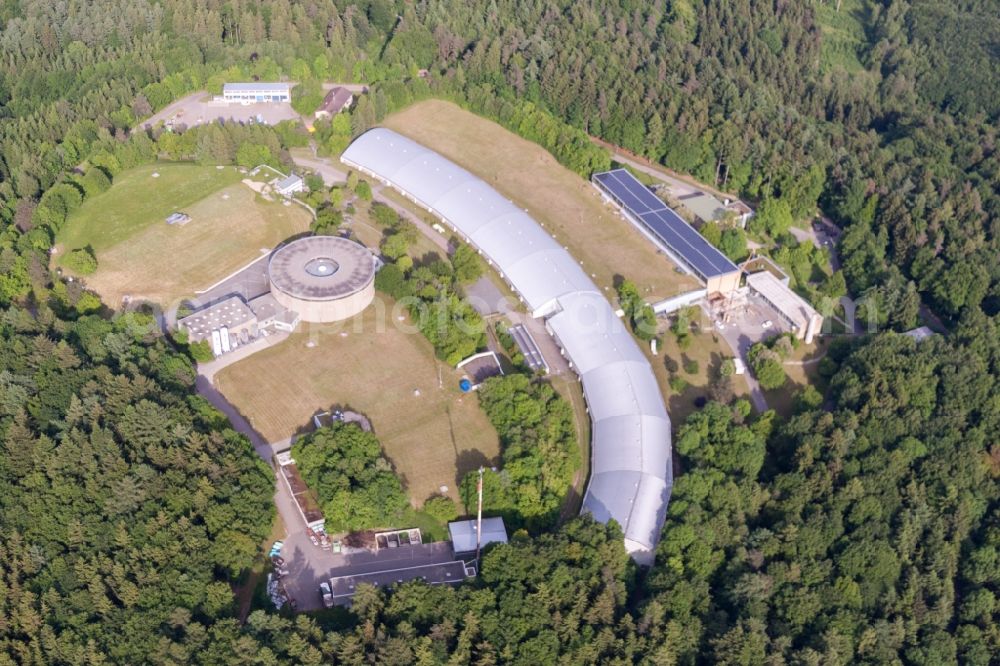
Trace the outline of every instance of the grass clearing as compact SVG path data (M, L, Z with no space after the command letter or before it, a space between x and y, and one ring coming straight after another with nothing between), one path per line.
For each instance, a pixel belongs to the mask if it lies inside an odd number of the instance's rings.
M773 409L780 415L787 418L792 415L795 405L795 396L809 385L813 385L821 394L826 395L826 380L819 374L819 362L827 353L828 339L820 337L817 344L807 345L801 344L789 357L783 364L787 377L785 384L780 388L765 392L766 399L769 407Z
M868 0L836 0L829 3L816 3L815 10L822 36L821 49L821 63L825 71L839 67L852 74L864 73L864 67L859 57L867 46L866 26L871 22L871 8Z
M586 482L589 478L590 472L591 439L590 426L591 422L588 415L582 386L574 375L555 375L549 378L552 385L562 398L569 402L574 412L574 420L576 427L581 464L574 477L573 482L560 513L560 521L565 521L571 519L579 514L582 505Z
M156 223L163 224L166 216L178 211L190 213L187 209L216 191L239 182L242 175L233 167L218 169L212 166L200 166L188 163L157 163L138 167L118 175L111 189L97 197L87 200L70 218L56 240L70 250L90 245L97 253L112 248ZM152 173L159 173L155 179Z
M92 246L96 252L99 269L85 280L110 305L115 306L127 295L167 306L233 272L289 236L308 230L311 215L301 207L263 199L239 181L240 174L233 167L221 168L168 164L144 166L120 176L110 191L86 203L69 221L65 233L59 239L61 257L74 247ZM192 217L185 225L166 225L165 216L179 209ZM155 170L161 174L157 179L150 177Z
M433 149L482 178L498 191L524 208L565 246L593 277L612 296L615 277L619 275L633 280L648 299L657 300L699 287L694 278L677 272L673 264L633 227L607 206L591 184L559 164L547 151L493 123L444 100L427 100L413 105L387 118L383 124Z
M305 325L281 344L259 352L224 369L215 377L218 387L268 441L278 441L311 429L311 415L337 404L366 414L412 500L418 505L446 484L449 496L458 501L458 481L467 472L495 462L500 454L497 435L473 395L462 394L457 387L460 374L435 359L431 345L414 329L408 316L401 322L395 319L400 313L392 301L379 294L374 304L352 320L330 325Z
M726 343L712 329L703 329L693 335L692 343L687 350L681 350L664 320L660 328L662 343L656 356L651 355L648 343L639 343L649 360L661 390L666 399L672 427L675 433L691 413L700 408L696 404L702 399L708 400L710 379L716 376L723 360L734 356ZM733 376L733 394L738 397L749 397L749 388L743 376ZM687 384L681 392L673 391L669 384L671 377L681 377ZM698 372L688 374L684 365L691 362L698 363ZM672 366L676 364L676 371L668 370L668 363Z

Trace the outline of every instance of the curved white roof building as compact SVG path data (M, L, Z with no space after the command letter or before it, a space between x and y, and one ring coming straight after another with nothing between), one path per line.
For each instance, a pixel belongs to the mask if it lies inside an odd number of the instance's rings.
M373 129L356 139L341 157L343 162L398 190L440 218L482 254L519 295L535 317L546 317L547 326L580 376L592 422L592 465L582 509L604 523L613 517L624 529L626 549L641 563L651 563L665 515L672 484L670 421L649 363L604 296L569 253L524 212L482 180L429 149L388 129Z

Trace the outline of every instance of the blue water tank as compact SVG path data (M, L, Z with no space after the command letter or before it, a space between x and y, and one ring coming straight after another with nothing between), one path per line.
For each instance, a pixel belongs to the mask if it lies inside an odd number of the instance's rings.
M459 383L459 387L462 392L468 392L472 390L472 385L471 381L467 378L462 378Z

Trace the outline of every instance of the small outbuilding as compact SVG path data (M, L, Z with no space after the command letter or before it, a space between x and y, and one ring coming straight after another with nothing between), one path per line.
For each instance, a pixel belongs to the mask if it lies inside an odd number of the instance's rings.
M448 523L450 537L453 549L456 555L475 552L477 545L477 520L466 520ZM479 543L480 547L484 547L489 544L496 543L509 543L504 523L502 517L494 517L482 519L482 534Z
M276 191L281 195L286 197L290 197L294 194L305 190L305 184L303 179L299 175L292 174L278 181L274 185Z
M337 86L330 90L325 96L323 101L314 113L314 116L317 120L330 117L338 114L351 106L354 100L354 96L351 91L341 86Z
M477 387L483 382L490 377L504 374L501 364L496 354L492 351L486 351L469 357L458 363L456 369L465 373L472 381L473 387Z

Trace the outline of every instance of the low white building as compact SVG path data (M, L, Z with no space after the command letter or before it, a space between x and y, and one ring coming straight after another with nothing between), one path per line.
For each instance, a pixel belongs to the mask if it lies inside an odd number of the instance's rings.
M270 82L250 82L248 83L226 83L223 87L223 97L226 102L242 103L291 102L290 83Z
M813 307L769 271L764 270L747 276L747 284L751 292L762 299L789 324L792 330L799 339L804 339L807 344L812 342L813 337L820 331L823 318Z
M476 551L477 541L477 520L472 520L449 522L448 527L453 549L456 554L470 553ZM508 539L503 519L499 517L483 518L482 523L482 534L479 543L480 547L484 547L488 544L495 543L507 543Z
M290 197L295 193L305 191L305 184L303 179L295 174L291 174L283 179L277 181L274 185L276 191L281 195L286 197Z

